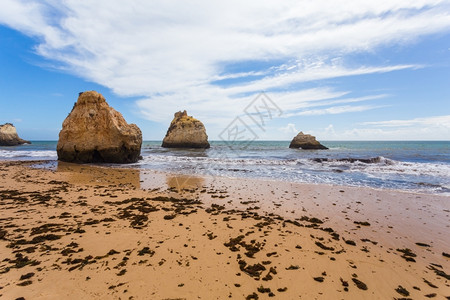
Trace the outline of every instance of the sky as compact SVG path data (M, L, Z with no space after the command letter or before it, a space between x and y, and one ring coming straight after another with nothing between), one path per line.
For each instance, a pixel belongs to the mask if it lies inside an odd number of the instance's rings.
M220 140L224 130L238 118L245 121L260 140L289 140L300 131L314 135L320 140L450 140L450 1L426 0L353 1L297 0L228 1L62 0L2 0L0 14L0 123L13 122L22 138L33 140L57 140L61 126L81 91L95 90L103 94L110 106L121 112L127 122L137 124L142 130L144 140L162 140L176 111L184 110L204 123L210 140ZM259 126L246 114L248 106L257 105L262 95L278 109L276 114L267 114L263 126Z

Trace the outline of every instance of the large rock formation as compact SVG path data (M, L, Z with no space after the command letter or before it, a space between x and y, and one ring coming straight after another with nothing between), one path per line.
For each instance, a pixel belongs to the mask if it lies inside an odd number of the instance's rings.
M328 149L328 148L319 143L314 136L301 132L296 136L294 137L289 146L289 148L293 148L297 149L299 148L307 150L312 149L316 149L323 150Z
M21 139L18 135L16 129L13 124L9 123L5 123L4 125L0 125L0 146L14 146L24 144L31 144L31 142L26 140Z
M204 125L203 123L196 119L191 116L188 116L186 111L181 112L176 112L164 139L161 147L174 148L209 148L210 146Z
M128 124L121 114L108 105L104 97L100 94L94 91L87 91L80 94L72 110L62 125L57 146L58 159L62 161L82 163L92 162L99 163L129 163L136 162L140 157L140 153L142 141L142 134L140 129L134 124Z

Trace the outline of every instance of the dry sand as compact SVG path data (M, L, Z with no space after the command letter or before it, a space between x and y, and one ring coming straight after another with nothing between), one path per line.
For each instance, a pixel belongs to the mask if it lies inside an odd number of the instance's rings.
M285 299L450 299L449 257L450 249L450 197L381 190L321 185L309 185L275 181L191 177L140 170L104 168L55 162L50 165L26 162L0 162L0 299L144 299L267 299L271 297Z

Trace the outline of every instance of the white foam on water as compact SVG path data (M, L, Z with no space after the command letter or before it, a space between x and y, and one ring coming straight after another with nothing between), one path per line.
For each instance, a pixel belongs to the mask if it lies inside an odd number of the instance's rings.
M283 160L259 159L244 159L205 157L195 157L162 155L147 155L138 164L143 165L154 162L183 163L196 165L201 164L209 164L235 166L299 166L303 168L314 170L332 170L337 168L345 172L359 172L369 174L399 174L423 176L436 176L450 178L450 164L443 164L415 162L402 162L393 160L383 157L372 158L370 163L357 160L350 161L350 159L331 159L318 162L311 159L287 159Z
M346 172L358 172L370 174L392 174L424 176L436 176L449 178L450 182L450 164L443 164L415 162L404 162L392 160L384 157L378 157L372 160L376 161L372 163L365 163L361 161L350 162L338 160L330 160L319 163L326 167L343 166L347 168Z
M298 182L337 184L356 186L364 186L425 191L433 193L448 193L450 189L450 163L445 163L396 161L382 156L370 158L318 158L310 157L284 159L252 157L248 158L233 156L232 152L225 152L223 156L218 153L214 153L215 156L199 156L171 155L171 153L155 154L143 154L143 159L136 163L127 166L134 167L155 169L194 174L210 174L223 176L265 178ZM53 150L4 149L0 150L0 159L13 160L21 160L44 159L53 160L57 158L57 153Z
M0 158L12 159L15 158L46 158L53 159L57 157L57 152L55 151L47 150L37 151L19 150L13 151L15 150L2 150L1 148L0 153Z

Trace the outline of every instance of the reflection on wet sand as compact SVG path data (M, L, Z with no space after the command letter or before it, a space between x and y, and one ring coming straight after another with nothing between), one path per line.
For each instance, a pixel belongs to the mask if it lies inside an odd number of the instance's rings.
M189 190L199 188L205 185L205 178L188 175L176 174L162 173L145 170L140 171L140 188L146 190L177 190L175 191Z
M82 165L76 164L57 161L56 173L64 173L70 181L72 183L81 185L86 184L95 185L99 184L118 185L122 185L131 186L135 188L140 188L140 170L132 169L122 169L81 164Z
M199 188L204 184L204 178L191 176L187 175L168 175L166 180L168 188L172 189L181 190L185 190Z
M122 168L115 168L83 164L76 164L57 161L54 170L58 173L64 173L71 182L79 185L86 184L95 185L99 184L118 185L125 185L148 190L158 188L180 190L185 190L200 188L205 182L204 178L178 174L170 174L153 172L149 172L142 170Z

